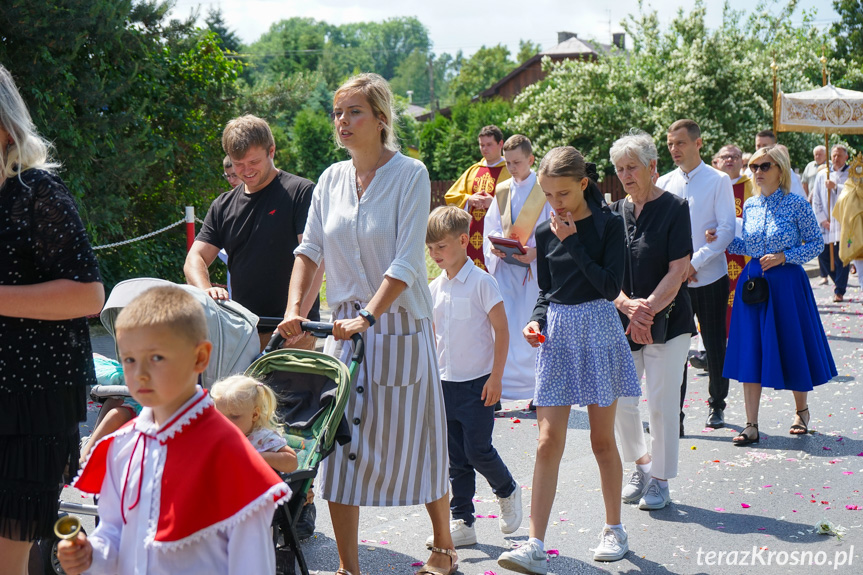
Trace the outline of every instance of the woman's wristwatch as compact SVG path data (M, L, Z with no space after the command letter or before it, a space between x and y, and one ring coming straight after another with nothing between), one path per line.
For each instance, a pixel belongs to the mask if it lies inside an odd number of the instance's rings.
M372 313L365 309L359 309L358 314L368 322L370 328L372 326L376 323L376 318Z

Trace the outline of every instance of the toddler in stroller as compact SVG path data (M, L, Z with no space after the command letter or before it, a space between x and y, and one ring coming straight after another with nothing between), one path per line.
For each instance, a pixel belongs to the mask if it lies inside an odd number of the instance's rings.
M245 435L267 463L275 470L282 473L289 473L296 470L298 466L296 452L289 447L283 435L284 427L276 415L277 398L274 392L266 385L248 376L236 375L215 383L210 392L217 409Z

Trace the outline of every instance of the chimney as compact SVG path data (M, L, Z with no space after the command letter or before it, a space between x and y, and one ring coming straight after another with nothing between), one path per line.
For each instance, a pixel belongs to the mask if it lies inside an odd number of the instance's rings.
M625 50L625 33L613 33L613 45L617 47L620 50Z
M558 44L562 43L569 39L573 38L577 38L577 34L575 33L563 31L562 32L558 32Z

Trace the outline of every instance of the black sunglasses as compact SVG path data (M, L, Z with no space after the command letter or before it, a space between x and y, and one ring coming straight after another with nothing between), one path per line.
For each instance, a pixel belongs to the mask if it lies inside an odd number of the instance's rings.
M760 164L749 164L749 168L753 174L757 173L759 170L763 173L765 173L771 169L774 163L770 162L765 162Z
M231 175L230 175L226 173L223 173L223 175L224 179L228 180L232 178L237 178L240 177L235 174Z

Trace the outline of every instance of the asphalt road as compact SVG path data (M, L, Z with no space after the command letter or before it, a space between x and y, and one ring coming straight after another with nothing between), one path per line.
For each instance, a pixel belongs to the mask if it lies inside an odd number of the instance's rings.
M730 442L745 423L741 386L732 381L726 413L727 429L713 430L702 427L707 414L707 375L690 368L685 439L681 441L679 477L671 481L672 504L663 510L647 512L625 504L622 517L630 538L630 553L621 561L608 564L592 562L592 551L604 522L598 470L590 449L586 409L574 408L570 417L567 445L545 548L559 552L549 558L549 574L603 573L806 573L863 573L863 307L858 277L853 275L845 303L832 303L832 287L812 285L840 376L810 394L811 434L800 438L787 434L794 413L791 393L765 390L761 406L761 443L739 449ZM537 432L535 414L525 411L526 402L505 403L506 412L496 420L494 443L521 486L525 510L523 526L512 536L502 536L495 518L481 517L476 522L479 544L459 550L461 574L478 575L512 573L498 566L495 559L506 549L527 539L532 470ZM432 528L423 507L362 508L360 528L360 560L364 574L411 574L428 555L423 543ZM312 572L331 574L338 568L338 556L326 504L318 500L317 534L302 544ZM487 482L478 478L477 514L496 515L499 510ZM816 534L815 525L829 520L843 536ZM113 351L111 342L98 337L93 344L104 353ZM87 501L72 489L66 489L63 498L75 502ZM627 478L632 466L624 466Z

